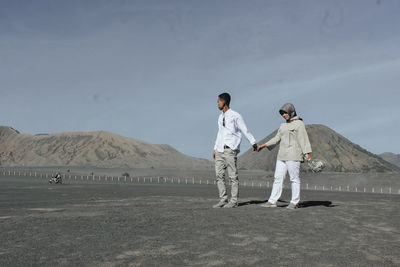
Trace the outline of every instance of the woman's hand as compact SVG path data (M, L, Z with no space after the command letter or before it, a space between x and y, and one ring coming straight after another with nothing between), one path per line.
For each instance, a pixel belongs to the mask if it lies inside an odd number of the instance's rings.
M261 145L257 146L257 152L261 151L263 148L267 147L266 144Z
M309 155L311 154L306 153L308 154L305 154L305 156L307 160L308 161L309 161L313 158Z

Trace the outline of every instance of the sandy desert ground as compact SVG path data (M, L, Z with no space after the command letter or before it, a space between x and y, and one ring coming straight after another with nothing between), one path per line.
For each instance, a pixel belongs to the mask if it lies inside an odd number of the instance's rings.
M135 179L140 177L140 179L153 177L153 182L157 178L177 181L177 179L192 181L194 179L196 183L208 183L213 183L215 179L215 175L214 171L200 170L185 170L163 169L141 168L107 168L62 166L60 167L14 167L0 168L0 174L10 171L20 175L37 173L48 174L59 172L67 176L71 175L73 181L75 175L79 176L103 176L102 181L104 181L104 176L115 177L122 176L127 173ZM340 187L342 191L347 191L358 192L362 191L380 193L382 189L382 193L400 193L400 172L386 173L352 173L328 172L324 171L320 173L301 173L302 188L307 189L328 190L338 190ZM250 186L254 184L255 188L261 184L263 187L272 186L274 173L269 171L255 170L239 170L239 178L242 185ZM286 187L290 186L290 182L288 178L284 181Z
M400 266L400 218L399 195L339 192L303 191L300 209L293 211L285 210L290 194L285 191L277 209L266 209L259 206L267 197L269 190L265 189L242 187L240 205L237 209L211 209L216 200L216 189L214 185L154 184L122 183L118 184L67 182L62 185L48 185L44 179L35 179L31 177L18 177L0 176L0 266L227 266Z

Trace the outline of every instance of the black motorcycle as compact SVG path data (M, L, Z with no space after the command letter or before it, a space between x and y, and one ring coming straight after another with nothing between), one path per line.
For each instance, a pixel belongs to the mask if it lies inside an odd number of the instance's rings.
M56 174L56 175L50 178L49 183L51 184L53 183L58 184L62 184L62 176L60 174Z

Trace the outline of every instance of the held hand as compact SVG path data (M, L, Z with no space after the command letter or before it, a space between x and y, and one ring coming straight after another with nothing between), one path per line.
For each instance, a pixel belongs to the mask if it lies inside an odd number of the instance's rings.
M307 160L308 161L309 161L313 158L308 154L305 155L305 156Z
M215 161L216 155L216 151L214 149L213 154L213 158Z
M253 151L257 151L258 146L256 145L258 144L254 144L252 147L253 147Z
M262 149L266 147L266 146L264 143L263 145L259 145L257 148L257 150L258 152L262 150Z

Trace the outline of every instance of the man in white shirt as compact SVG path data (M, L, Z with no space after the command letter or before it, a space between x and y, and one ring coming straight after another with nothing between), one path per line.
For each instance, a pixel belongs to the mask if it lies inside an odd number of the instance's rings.
M237 156L240 151L240 145L243 134L253 146L253 151L256 151L257 145L254 137L248 130L242 116L229 108L231 98L228 93L224 93L218 96L218 107L222 112L218 120L218 132L214 148L213 155L215 162L216 178L220 201L212 207L217 208L233 208L238 206L238 188L239 184L237 166ZM229 202L226 189L225 178L225 172L226 168L231 182L231 198Z

